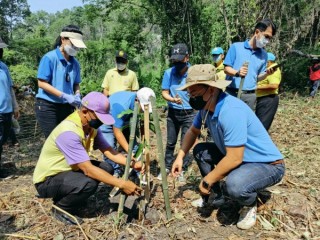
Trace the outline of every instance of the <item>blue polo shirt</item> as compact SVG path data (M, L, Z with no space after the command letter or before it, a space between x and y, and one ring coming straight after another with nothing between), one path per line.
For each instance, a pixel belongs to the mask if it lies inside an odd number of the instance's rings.
M0 87L1 91L0 96L0 113L9 113L13 112L13 103L11 95L11 89L13 86L12 80L7 66L1 60L0 62Z
M240 69L245 61L249 62L248 72L245 78L243 86L243 90L255 90L256 88L258 75L266 71L267 63L267 52L263 49L259 48L255 50L250 47L248 39L244 42L239 42L233 43L228 51L225 59L224 60L224 65L229 66L236 70ZM233 82L227 87L239 89L241 77L232 77L227 75L225 80L230 80Z
M171 68L167 69L164 73L163 79L162 82L162 90L169 90L170 96L174 98L178 95L182 100L182 105L174 103L168 101L168 106L175 109L184 110L182 109L189 110L193 108L189 105L189 98L186 90L184 91L180 91L176 90L176 89L185 85L186 84L187 72L182 76L176 72L175 66Z
M134 110L135 98L136 100L137 93L135 92L125 91L121 91L113 94L109 97L110 106L110 110L111 114L115 120L114 126L117 128L121 128L129 121L132 114L128 114L118 119L118 115L124 111L129 110L129 109Z
M218 100L214 113L208 114L206 121L206 123L215 142L222 154L226 155L226 147L230 147L245 146L244 153L243 162L271 162L282 159L284 159L280 152L271 139L269 135L253 111L242 101L232 96L225 93L221 93ZM206 116L206 111L200 110L196 116L193 123L194 127L200 130L202 119Z
M79 84L81 82L80 73L80 66L78 61L74 57L70 56L70 61L67 61L62 54L58 46L56 49L49 52L43 56L41 60L39 65L37 78L43 80L44 80L57 89L64 93L68 94L72 94L74 93L73 89L75 84ZM38 98L44 99L51 102L58 103L67 103L67 101L48 93L41 88L40 87L36 96Z

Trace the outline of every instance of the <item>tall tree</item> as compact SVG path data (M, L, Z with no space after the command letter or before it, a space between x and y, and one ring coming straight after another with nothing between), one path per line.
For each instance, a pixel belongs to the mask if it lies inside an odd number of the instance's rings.
M20 23L23 19L31 14L27 0L1 0L0 3L0 14L1 14L0 18L1 23L6 27L7 31L4 30L6 29L0 29L2 31L4 31L0 34L6 36L3 38L7 38L9 33L10 40L11 39L12 41L12 32L15 25L15 24Z

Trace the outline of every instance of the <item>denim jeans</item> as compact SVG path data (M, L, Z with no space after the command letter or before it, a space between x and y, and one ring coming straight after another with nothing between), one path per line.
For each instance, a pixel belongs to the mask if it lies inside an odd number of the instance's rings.
M113 126L111 125L107 125L103 124L99 129L100 129L104 138L108 143L109 145L115 149L116 149L116 140L113 131ZM103 159L113 167L115 171L116 172L120 170L120 165L107 158L104 154L103 157Z
M114 134L112 125L107 125L103 124L99 129L100 129L104 138L109 144L109 145L115 149L118 147L116 147L117 143ZM113 167L115 172L121 173L121 166L118 164L109 159L104 155L103 154L103 159ZM129 141L130 129L131 128L127 128L123 130L123 133L128 142ZM133 150L133 152L134 154L138 147L135 140ZM125 123L125 125L131 123L127 122L129 123Z
M281 181L284 175L285 169L284 164L278 164L274 165L267 163L242 163L241 165L231 171L227 176L225 184L225 189L227 196L236 201L243 206L250 206L256 202L257 194L260 191ZM193 153L199 167L201 174L203 177L213 170L215 166L224 156L219 150L215 144L216 143L200 143L195 146ZM218 187L216 182L214 188Z
M273 95L269 95L257 98L256 111L255 113L267 131L268 131L272 123L278 107L279 103L279 96L276 94L271 94Z
M310 91L310 96L313 97L315 96L317 92L320 85L320 79L316 81L310 81L310 86L311 84Z
M55 205L56 205L66 211L71 213L77 209L78 207L82 206L84 201L94 194L97 189L99 183L100 182L87 176L81 171L73 171L69 170L71 171L62 172L55 175L46 178L45 181L34 185L35 186L41 198L52 198ZM113 170L111 166L107 163L94 160L91 160L91 163L96 166L113 175Z
M191 126L196 113L194 110L179 110L171 108L170 107L168 111L167 122L167 140L165 156L165 162L166 168L170 170L175 159L174 154L175 147L177 142L179 132L181 129L181 142L182 142L185 134L189 128ZM191 163L192 161L191 155L187 153L184 159L183 164L183 170L185 171Z
M37 120L41 129L45 136L45 138L47 138L57 125L61 122L74 111L74 107L69 104L62 104L50 102L46 100L38 98L36 100L35 107L35 111Z
M1 167L1 157L3 149L3 145L7 140L8 139L11 127L12 119L12 113L0 113L0 169Z

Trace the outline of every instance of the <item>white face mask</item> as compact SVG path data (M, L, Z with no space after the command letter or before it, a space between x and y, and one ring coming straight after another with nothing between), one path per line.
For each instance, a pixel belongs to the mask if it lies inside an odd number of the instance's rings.
M256 36L256 46L259 48L264 48L269 41L265 36L261 34L260 40L259 38L258 40Z
M65 52L70 56L76 56L79 50L79 48L69 45L65 45L64 48Z
M124 63L116 63L116 68L120 71L122 71L126 69L126 64Z

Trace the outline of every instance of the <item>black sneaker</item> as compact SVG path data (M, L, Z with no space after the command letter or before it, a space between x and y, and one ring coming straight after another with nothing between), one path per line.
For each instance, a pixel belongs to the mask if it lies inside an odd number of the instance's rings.
M51 211L53 216L58 220L67 225L78 225L78 223L81 224L83 223L83 220L79 217L73 215L76 219L76 220L73 218L62 212L61 212L55 208L52 208Z

